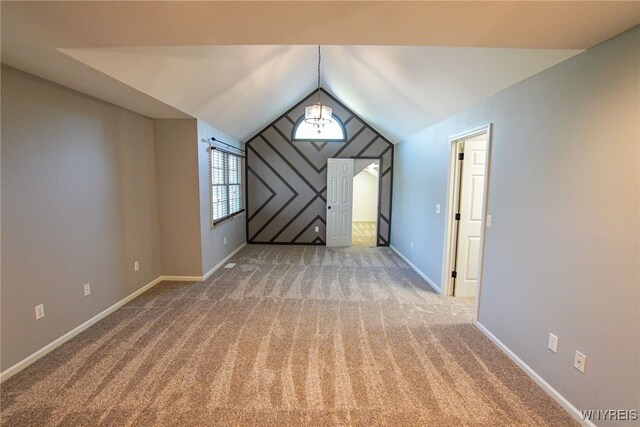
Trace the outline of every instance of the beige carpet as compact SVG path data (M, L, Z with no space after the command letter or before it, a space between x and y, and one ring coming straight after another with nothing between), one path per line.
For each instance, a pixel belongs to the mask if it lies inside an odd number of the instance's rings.
M186 426L391 425L417 426L506 425L575 425L571 418L470 323L473 308L469 302L443 298L432 292L420 277L387 248L330 249L310 246L248 246L234 258L235 268L218 270L206 283L163 282L1 385L2 426L182 425Z

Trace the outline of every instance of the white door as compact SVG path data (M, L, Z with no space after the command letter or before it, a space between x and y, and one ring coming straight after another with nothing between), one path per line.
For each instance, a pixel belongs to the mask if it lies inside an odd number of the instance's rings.
M454 281L454 296L469 297L475 296L478 281L480 246L482 225L484 188L485 184L486 144L486 135L464 141L462 149L464 154L462 162L461 183L459 206L458 236L456 262L456 277Z
M335 159L329 158L327 168L327 222L326 227L327 231L326 242L326 246L351 246L352 240L352 196L354 163L354 159Z

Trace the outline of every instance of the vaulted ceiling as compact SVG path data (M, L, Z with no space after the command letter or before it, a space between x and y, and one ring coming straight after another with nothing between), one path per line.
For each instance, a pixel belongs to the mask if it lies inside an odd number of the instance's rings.
M301 2L4 2L2 6L2 62L146 115L158 118L198 117L241 140L252 135L316 87L317 44L323 44L322 86L395 143L411 134L629 28L640 23L640 3L636 2Z

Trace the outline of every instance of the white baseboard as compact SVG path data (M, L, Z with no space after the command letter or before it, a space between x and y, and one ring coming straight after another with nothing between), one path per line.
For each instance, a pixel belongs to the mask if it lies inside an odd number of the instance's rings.
M8 368L4 371L0 373L0 384L61 345L68 341L77 335L113 312L160 282L165 279L160 276L129 295L73 329L35 352L19 362Z
M424 273L416 266L405 256L396 248L392 245L388 246L399 256L417 273L438 293L442 295L442 289L438 286Z
M514 362L535 382L562 407L583 426L592 427L597 427L594 423L588 420L584 420L579 410L574 406L563 396L548 383L536 372L514 353L503 343L484 326L479 322L477 321L473 324L484 334Z
M222 267L235 255L248 244L245 242L236 249L230 254L221 261L202 277L202 281L206 280L210 276L217 270Z
M206 280L217 270L223 266L237 253L247 244L245 243L242 244L230 254L221 261L204 275L202 276L161 276L162 281L180 281L197 282L201 282Z

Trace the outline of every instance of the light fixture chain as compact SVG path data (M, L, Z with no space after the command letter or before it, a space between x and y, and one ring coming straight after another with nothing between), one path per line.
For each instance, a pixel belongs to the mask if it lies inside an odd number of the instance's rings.
M320 76L321 70L321 49L319 44L318 47L318 84L317 86L319 92L320 88L320 84L321 80Z

